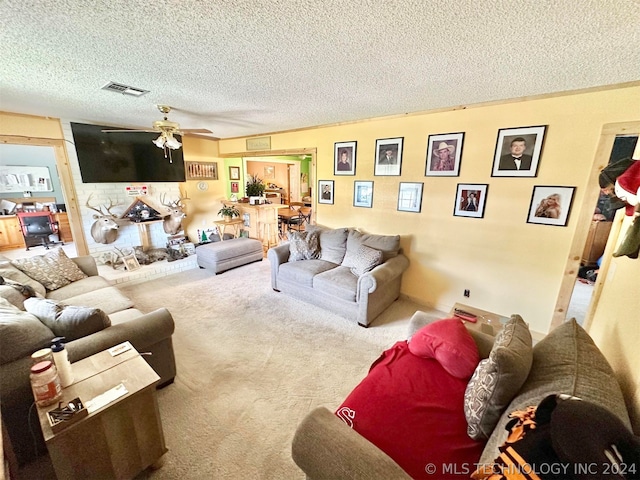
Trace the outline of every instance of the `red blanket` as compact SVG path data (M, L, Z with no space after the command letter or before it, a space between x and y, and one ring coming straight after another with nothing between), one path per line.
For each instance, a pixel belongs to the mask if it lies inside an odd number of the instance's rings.
M386 351L373 364L368 375L351 393L335 413L358 432L386 453L413 478L434 480L469 477L475 468L484 446L484 442L475 441L467 436L467 425L463 409L463 399L468 379L457 378L447 373L437 360L418 357L410 352L406 341L400 341Z

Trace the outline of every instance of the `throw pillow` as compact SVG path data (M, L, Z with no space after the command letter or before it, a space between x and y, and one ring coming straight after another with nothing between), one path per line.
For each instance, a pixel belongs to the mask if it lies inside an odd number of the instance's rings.
M27 275L19 269L12 265L10 260L0 261L0 276L4 278L23 285L30 285L36 292L38 294L45 296L46 290L43 285Z
M32 354L34 352L49 345L55 335L33 315L27 312L22 311L3 298L0 298L0 364L4 364Z
M477 347L472 337L460 319L450 318L431 323L418 330L411 338L409 345L410 352L422 358L435 358L449 374L457 378L468 380L473 373L480 359Z
M314 259L318 258L319 254L319 247L318 234L314 232L309 232L305 231L301 232L290 231L289 234L289 251L290 249L289 261L291 262Z
M65 338L67 342L90 335L110 326L111 322L105 312L97 308L67 305L50 299L32 298L25 300L24 304L27 311L35 316L57 336Z
M348 235L348 228L342 228L330 229L314 225L309 225L311 226L305 227L307 232L318 232L320 251L320 259L323 260L340 265L342 262L346 252L346 243Z
M353 259L353 264L351 267L351 272L358 277L370 271L376 266L381 264L382 262L383 255L381 251L362 245L361 245Z
M28 258L13 260L11 264L42 284L48 290L55 290L76 281L88 277L66 254L62 248L59 247L54 250L43 255Z
M465 394L464 410L468 425L468 433L471 438L478 439L487 439L493 431L500 417L504 411L526 380L532 365L532 339L527 325L519 315L513 315L496 337L494 344L488 358L481 361L468 384Z
M363 245L380 250L383 255L383 262L393 257L397 256L400 249L400 235L391 236L389 235L365 234L353 229L349 231L346 246L346 253L342 262L342 266L352 267L356 255L359 247Z

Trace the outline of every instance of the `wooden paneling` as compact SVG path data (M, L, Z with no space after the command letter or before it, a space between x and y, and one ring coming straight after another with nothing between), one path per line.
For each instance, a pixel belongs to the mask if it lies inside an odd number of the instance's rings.
M0 250L5 250L21 248L26 248L23 236L20 229L18 218L15 216L0 216Z

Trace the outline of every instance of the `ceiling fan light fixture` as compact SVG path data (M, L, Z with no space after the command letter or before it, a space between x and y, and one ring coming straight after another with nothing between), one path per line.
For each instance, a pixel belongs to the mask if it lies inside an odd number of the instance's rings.
M168 148L174 149L178 149L183 145L171 134L169 134L166 139L165 144Z
M164 134L161 134L157 139L153 140L151 142L159 148L165 148L165 141Z

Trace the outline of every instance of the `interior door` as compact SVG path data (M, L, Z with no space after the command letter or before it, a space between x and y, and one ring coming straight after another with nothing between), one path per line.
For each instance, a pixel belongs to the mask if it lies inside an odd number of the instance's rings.
M297 202L301 201L300 188L300 165L296 162L297 163L288 164L289 174L289 182L290 202Z

